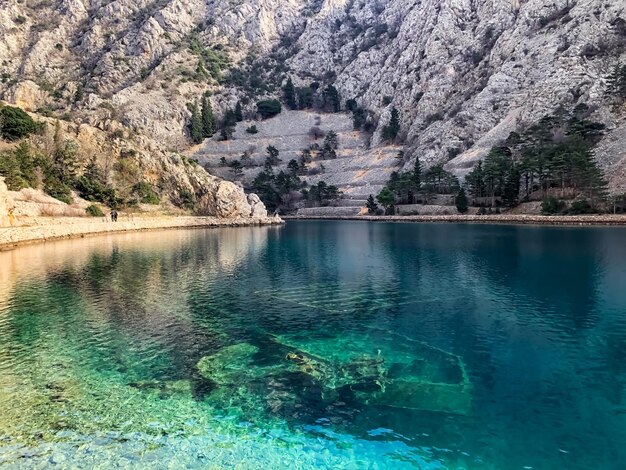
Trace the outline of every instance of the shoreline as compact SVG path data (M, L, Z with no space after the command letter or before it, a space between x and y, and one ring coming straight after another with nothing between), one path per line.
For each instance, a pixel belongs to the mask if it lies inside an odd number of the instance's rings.
M626 214L583 215L575 216L551 216L516 214L493 214L489 215L425 215L403 216L309 216L281 216L285 221L292 220L338 220L380 222L442 223L461 223L494 224L540 225L549 226L626 226Z
M149 217L140 216L127 219L120 219L116 222L111 222L100 218L92 219L83 218L79 219L71 218L37 218L15 227L0 227L0 251L6 251L26 245L66 239L82 238L107 234L178 229L217 228L278 225L285 223L281 218L268 217L264 218L237 218L227 219L211 217L187 216L163 216Z

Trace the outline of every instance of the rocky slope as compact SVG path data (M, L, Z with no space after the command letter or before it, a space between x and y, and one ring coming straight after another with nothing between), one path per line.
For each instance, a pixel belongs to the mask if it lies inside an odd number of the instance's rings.
M305 111L284 111L276 117L256 124L259 133L252 135L245 131L253 122L245 121L237 124L231 140L221 141L216 138L210 139L193 152L193 156L213 174L229 179L233 179L233 172L228 166L224 167L220 161L223 156L228 162L239 159L245 151L254 163L244 170L241 178L248 186L253 179L263 168L263 164L267 155L266 150L269 145L275 146L280 153L281 163L276 166L275 172L283 171L288 172L287 163L294 158L298 161L302 151L316 143L320 145L324 139L312 137L309 133L309 129L316 128L325 134L332 130L337 133L339 146L336 159L322 160L316 157L309 165L309 175L300 175L302 180L311 185L322 181L337 186L343 193L346 198L358 201L360 205L364 205L368 195L378 193L387 182L391 172L398 169L398 153L402 147L392 146L368 148L367 136L363 132L353 131L351 117L346 113L321 114Z
M74 164L79 175L94 161L105 179L120 196L132 196L132 187L138 183L146 184L160 196L160 210L181 212L181 208L191 210L196 214L221 218L266 217L267 213L264 206L255 195L246 195L240 186L209 174L200 165L180 154L168 151L150 139L139 135L130 136L127 132L117 133L106 132L88 125L42 117L36 114L32 115L41 126L41 131L24 140L34 154L51 155L59 142L69 143L75 150ZM16 216L36 217L42 215L84 215L88 202L81 200L74 192L73 197L74 202L70 207L36 189L25 188L18 192L2 192L0 210L4 207L3 217L9 207L15 207ZM16 143L5 145L10 150ZM151 206L143 209L156 209Z
M448 162L448 167L461 175L479 159L492 144L559 107L585 102L597 108L594 117L608 125L608 134L597 150L597 159L605 167L614 190L626 190L626 121L612 106L611 98L606 96L606 77L613 65L626 59L626 6L622 0L388 0L240 0L54 0L26 1L10 0L0 5L0 55L3 80L0 91L6 100L60 114L107 130L121 125L179 149L186 145L187 104L208 90L213 92L212 103L218 114L243 98L245 112L252 112L254 101L263 95L278 95L276 87L288 73L298 85L311 82L334 83L344 99L351 98L374 113L378 125L372 139L373 146L380 145L380 134L393 106L400 110L408 168L416 155L426 162ZM226 80L233 66L240 72L238 80Z

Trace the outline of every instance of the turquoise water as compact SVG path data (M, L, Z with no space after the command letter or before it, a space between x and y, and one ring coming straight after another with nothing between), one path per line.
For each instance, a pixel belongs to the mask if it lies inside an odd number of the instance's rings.
M179 231L109 236L26 247L0 254L0 465L9 468L329 468L626 469L626 230L621 228L576 228L340 222L291 222L282 227Z

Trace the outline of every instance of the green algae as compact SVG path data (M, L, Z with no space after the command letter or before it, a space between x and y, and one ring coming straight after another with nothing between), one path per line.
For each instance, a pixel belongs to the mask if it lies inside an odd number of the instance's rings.
M238 344L227 346L221 349L212 355L201 358L197 365L198 370L202 376L215 382L221 385L230 385L245 381L251 378L254 373L254 368L252 368L252 357L258 352L259 348L247 343L238 343Z
M460 357L422 342L409 339L405 337L369 328L366 333L335 336L315 336L300 334L276 336L276 342L295 349L305 366L300 369L330 388L350 387L359 401L369 405L380 405L419 410L460 414L470 414L472 405L472 389L465 366Z
M297 412L307 398L300 392L317 390L321 401L331 405L342 392L349 391L357 403L427 411L466 415L472 412L472 389L462 360L457 356L424 343L370 329L360 334L312 337L302 334L271 336L271 347L282 352L275 363L262 365L255 363L255 356L264 354L260 347L247 343L240 343L224 347L199 361L197 367L203 377L217 385L210 395L209 401L229 409L238 409L247 414L253 414L260 418L263 413Z

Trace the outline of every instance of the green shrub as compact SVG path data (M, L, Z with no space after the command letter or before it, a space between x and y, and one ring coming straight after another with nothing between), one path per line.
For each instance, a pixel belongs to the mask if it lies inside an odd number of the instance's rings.
M138 180L141 172L139 166L137 162L133 157L135 156L136 152L131 155L130 151L131 152L135 152L132 150L127 151L122 151L121 156L113 166L113 168L118 174L118 176L130 182Z
M252 125L246 129L246 132L250 134L257 134L259 132L256 126L257 125Z
M97 205L93 204L90 204L85 210L87 214L93 217L100 217L104 216L104 214L102 210Z
M117 197L115 189L104 182L100 179L87 174L81 176L76 183L76 188L79 192L82 198L88 201L95 202L100 202L109 206L113 207L121 204L121 200Z
M282 110L280 102L275 99L270 100L265 100L257 102L257 110L264 120L265 119L273 117L279 114Z
M178 206L189 210L193 210L195 206L195 197L192 192L185 188L181 188L179 191L179 198L176 202Z
M393 207L395 203L395 196L391 190L387 187L384 187L377 196L376 198L380 204L384 207L386 215L393 214Z
M27 136L39 130L39 126L26 112L19 108L10 106L2 106L0 109L0 134L5 140L13 141Z
M548 196L542 201L541 206L541 211L543 215L554 215L562 212L565 207L565 203L562 201L552 196Z
M34 187L37 183L37 179L36 170L39 163L31 153L30 148L27 143L22 143L13 150L0 155L0 175L4 176L6 184L10 190L19 190L26 187Z
M60 179L53 175L49 174L44 181L44 189L47 194L67 204L71 204L73 202L71 194L71 188L67 185L60 181Z
M568 210L567 209L567 214L572 215L591 214L596 212L594 208L587 199L575 199L572 203Z
M148 204L156 205L160 204L160 198L158 194L148 182L143 181L134 185L132 191L134 195L136 195L141 203Z
M457 209L459 213L464 214L468 212L468 199L465 192L464 188L461 188L456 197L455 198L455 204Z

